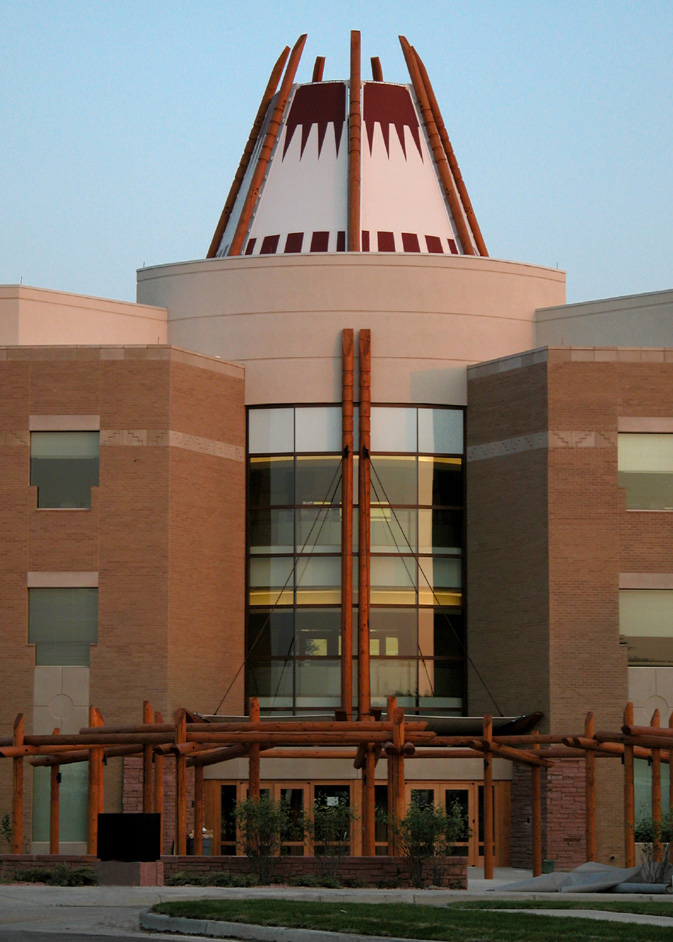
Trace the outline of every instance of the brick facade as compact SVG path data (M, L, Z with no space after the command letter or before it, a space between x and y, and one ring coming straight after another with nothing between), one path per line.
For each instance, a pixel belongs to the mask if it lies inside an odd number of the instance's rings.
M90 653L91 698L109 724L141 722L144 698L168 720L179 706L212 713L243 659L245 520L245 416L242 368L172 347L0 348L0 526L0 630L5 640L0 674L3 696L0 735L9 735L17 712L26 714L26 732L32 732L34 649L27 644L28 601L27 573L98 573L99 636ZM30 416L98 416L100 428L100 477L88 510L37 509L37 489L30 486ZM121 773L106 772L106 810L121 809ZM11 765L0 765L0 811L11 807ZM223 709L233 713L243 712L243 678L240 674ZM26 842L31 834L30 774L26 771Z
M486 682L487 691L474 675L470 677L469 712L544 712L541 731L582 733L586 711L594 711L596 728L619 729L627 697L627 651L619 636L619 573L671 573L671 520L664 514L628 514L617 477L617 433L620 418L671 416L673 360L668 351L639 351L549 348L468 369L468 550L468 631L470 654ZM566 761L550 770L543 798L546 818L544 852L565 867L583 860L584 774L582 764ZM608 759L597 762L598 804L597 857L604 861L623 859L623 832L620 796L622 775L620 763ZM512 863L521 864L530 853L527 772L515 771L512 789Z

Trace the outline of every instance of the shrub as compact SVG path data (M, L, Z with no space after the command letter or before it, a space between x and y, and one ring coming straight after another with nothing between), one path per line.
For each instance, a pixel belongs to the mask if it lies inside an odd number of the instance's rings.
M322 877L336 878L342 858L349 853L351 824L357 818L346 799L339 798L335 804L330 804L323 798L315 802L312 819L307 825L314 847L314 852Z
M234 812L236 823L241 836L240 845L242 852L248 857L260 884L270 884L272 880L276 857L280 851L282 834L286 832L290 824L288 809L284 803L274 801L269 795L262 795L258 800L251 798L236 803Z
M661 815L661 821L656 821L650 816L642 816L636 825L635 832L635 840L641 844L641 852L643 860L642 869L642 875L644 882L653 883L668 883L671 875L670 853L673 840L673 810L669 811Z
M458 801L454 801L447 811L438 806L417 801L412 801L405 816L397 827L397 840L402 854L407 860L412 884L416 887L424 887L428 875L436 885L441 885L446 857L452 853L457 842L466 838L469 832L464 813Z
M322 874L313 874L307 873L294 876L289 878L287 882L289 886L298 887L316 887L339 888L342 884L339 880L334 877L326 876Z
M14 878L19 881L33 883L43 883L58 886L93 886L98 885L98 878L95 872L87 867L71 867L63 863L57 865L53 868L41 867L27 868L16 873Z
M249 887L258 885L258 878L253 874L245 874L229 873L222 871L203 873L195 871L180 871L165 881L166 885L173 886L191 885L198 886L241 887Z
M11 845L12 837L12 828L11 819L9 813L5 813L0 820L0 837L7 845Z

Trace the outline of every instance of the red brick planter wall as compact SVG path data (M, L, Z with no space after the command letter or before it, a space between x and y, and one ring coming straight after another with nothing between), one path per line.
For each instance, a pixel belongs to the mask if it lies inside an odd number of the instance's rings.
M380 886L393 885L403 887L411 887L406 859L398 857L375 856L371 857L343 857L339 864L338 875L340 879L354 880L368 886ZM203 874L217 872L236 874L251 873L250 861L245 857L224 857L164 856L163 860L165 881L180 871L185 871ZM320 875L319 861L310 856L296 857L285 856L277 858L274 877L285 879L308 874ZM441 886L459 889L467 889L467 866L465 857L449 857L446 862Z

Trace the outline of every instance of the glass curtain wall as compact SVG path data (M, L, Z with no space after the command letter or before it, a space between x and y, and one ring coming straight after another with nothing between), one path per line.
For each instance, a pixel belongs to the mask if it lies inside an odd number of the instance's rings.
M341 406L249 409L248 524L247 696L258 696L263 713L295 713L332 710L340 706L341 492ZM386 706L386 696L394 694L408 711L463 713L465 664L463 616L463 410L450 408L373 406L371 413L371 584L370 663L372 706ZM357 557L357 456L354 471L354 553ZM357 656L357 607L354 612L354 652ZM354 563L354 602L357 606L357 559ZM354 690L358 671L354 662Z

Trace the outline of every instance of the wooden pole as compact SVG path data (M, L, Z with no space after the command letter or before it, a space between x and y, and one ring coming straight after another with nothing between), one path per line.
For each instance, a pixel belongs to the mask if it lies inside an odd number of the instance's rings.
M585 750L584 758L585 766L585 845L587 862L592 862L596 860L596 800L595 777L595 754L590 750ZM593 712L587 712L585 719L585 737L592 740L594 733L594 716Z
M669 812L673 817L673 763L669 762ZM673 711L669 718L669 729L673 732ZM671 841L671 859L673 862L673 841Z
M11 848L13 854L21 854L23 850L24 808L23 796L24 782L24 759L20 755L12 760L13 782L12 813L12 841ZM19 747L23 745L25 732L25 721L23 713L19 713L15 720L13 730L13 745Z
M249 751L249 780L248 797L258 801L260 797L260 781L261 777L260 748L260 743L250 744ZM250 697L249 702L249 711L250 721L256 723L260 722L260 713L259 702L256 697Z
M88 769L88 821L87 854L97 856L98 832L98 814L100 813L101 797L100 798L103 750L98 748L91 748L89 752ZM98 727L102 725L99 713L94 706L89 706L89 727Z
M240 254L271 156L302 52L307 38L304 33L298 40L292 50L271 117L250 183L229 251L229 256L236 256Z
M374 747L369 743L366 747L365 761L362 769L363 789L362 836L362 856L374 856L375 852L375 773L376 764Z
M50 855L58 855L60 844L60 769L58 765L53 765L50 770ZM53 734L58 734L60 731L58 727L53 730Z
M352 30L351 36L349 98L349 121L348 182L347 247L349 252L359 252L361 248L361 225L360 221L361 203L361 78L360 35L359 31Z
M490 749L485 748L484 752L483 765L483 779L484 799L483 816L484 838L484 879L493 879L494 869L493 824L493 789L492 756ZM492 741L492 715L485 715L483 719L483 740L488 743Z
M383 81L383 76L381 63L379 57L371 57L371 62L372 74L373 80L379 82Z
M416 95L441 184L444 191L464 254L475 255L470 232L467 225L465 215L443 147L417 62L410 45L404 36L399 36L400 42Z
M155 813L160 815L159 854L163 854L164 803L164 755L154 754L154 804L153 809ZM157 712L154 717L158 724L163 722L161 714Z
M625 867L630 868L635 866L635 819L634 796L634 765L633 746L625 743L624 752L624 829L625 851ZM624 725L633 725L633 703L627 702L624 712Z
M154 804L153 797L152 769L153 763L153 748L151 744L145 744L143 747L143 813L151 813ZM143 724L152 724L155 716L149 701L145 700L143 703Z
M325 57L319 56L315 60L312 78L312 82L316 83L318 82L322 82L323 78L325 62Z
M656 862L660 862L662 858L662 849L661 842L658 838L659 830L661 823L662 804L661 799L661 750L654 747L651 751L651 795L652 819L655 826L655 839L653 843L653 857ZM656 708L651 719L651 727L660 728L660 712Z
M388 853L391 857L395 855L396 832L395 823L395 804L396 794L395 789L397 756L395 747L393 742L393 749L390 751L386 750L387 760L387 803L388 825ZM388 722L394 722L394 717L397 706L397 698L394 696L387 696L387 716Z
M352 714L353 706L353 543L353 451L354 447L353 430L354 348L354 333L352 329L344 329L342 333L342 459L341 584L341 708L348 717Z
M542 814L541 791L541 770L540 766L531 766L532 792L532 818L533 866L533 878L542 874ZM533 749L539 749L539 744L534 744Z
M429 105L434 118L447 160L462 202L468 222L480 255L488 258L488 254L478 222L452 146L439 107L435 94L426 69L416 50L412 46L412 52L418 67L428 98Z
M274 67L265 90L246 145L209 248L206 257L211 258L215 257L242 183L269 106L274 95L287 58L290 52L289 47L285 47Z
M177 855L182 856L186 855L186 820L187 816L186 773L185 756L177 754L175 759L176 767L176 818L175 823L176 827L175 850ZM186 710L182 708L177 711L176 716L175 743L178 744L186 741Z
M370 714L370 673L369 666L370 644L369 634L370 600L370 427L371 405L371 337L369 329L361 329L359 335L359 397L360 401L359 416L359 546L358 631L358 711L360 719Z
M197 765L194 769L194 855L201 856L203 852L203 817L204 807L203 803L204 797L203 791L204 785L204 769L203 765Z

